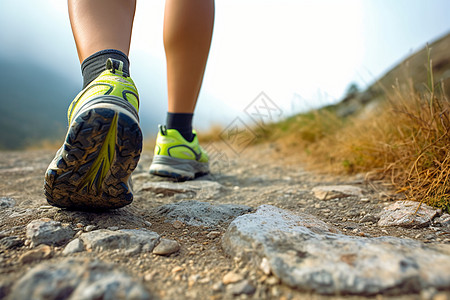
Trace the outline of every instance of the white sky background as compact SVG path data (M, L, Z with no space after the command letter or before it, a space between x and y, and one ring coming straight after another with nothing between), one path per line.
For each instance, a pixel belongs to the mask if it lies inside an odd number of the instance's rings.
M352 81L363 87L374 80L408 55L444 34L450 31L450 1L446 0L242 0L216 0L216 16L213 41L195 119L197 127L204 128L213 123L225 125L236 117L243 115L243 110L262 90L288 115L296 111L339 101ZM39 64L45 65L81 85L81 74L68 18L66 2L61 0L0 0L0 54L10 59L35 60ZM138 86L142 103L142 118L150 111L162 117L154 122L164 122L166 108L166 84L165 61L162 36L164 1L138 0L130 55L132 76Z

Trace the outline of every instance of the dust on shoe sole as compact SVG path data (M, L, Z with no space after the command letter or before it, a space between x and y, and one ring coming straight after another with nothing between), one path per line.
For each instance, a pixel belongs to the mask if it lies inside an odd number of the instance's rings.
M49 203L58 207L82 209L108 209L122 207L132 202L133 197L132 192L128 184L128 180L132 172L136 167L142 147L142 133L136 120L124 113L108 108L94 108L81 113L74 121L69 129L64 145L58 152L55 158L47 171L45 178L45 194Z

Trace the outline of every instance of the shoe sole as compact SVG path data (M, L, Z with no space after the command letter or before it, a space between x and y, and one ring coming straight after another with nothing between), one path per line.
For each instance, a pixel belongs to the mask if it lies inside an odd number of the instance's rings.
M166 177L170 177L182 181L191 180L199 176L205 175L209 173L209 164L196 161L192 160L175 158L169 156L161 155L155 155L153 158L152 163L149 170L150 174Z
M137 165L142 148L142 135L137 119L125 109L116 105L99 103L83 110L77 115L70 125L65 142L50 165L45 175L44 191L49 204L63 208L87 210L98 210L119 208L131 203L133 199L131 187L130 176Z

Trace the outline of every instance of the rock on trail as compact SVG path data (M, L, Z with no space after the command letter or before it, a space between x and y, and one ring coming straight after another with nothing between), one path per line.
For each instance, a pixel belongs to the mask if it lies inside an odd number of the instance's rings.
M228 255L253 262L257 268L266 259L266 267L284 283L291 287L306 291L312 291L322 294L347 294L370 295L385 292L396 294L416 292L429 288L444 289L450 287L450 249L433 248L415 240L390 237L366 238L343 235L333 228L310 215L293 213L270 205L261 205L254 214L248 214L238 217L231 223L222 240L223 248Z
M63 251L63 255L68 255L73 253L85 251L84 250L101 252L108 251L117 251L127 255L135 255L141 253L145 253L152 252L158 255L169 255L176 252L181 248L177 241L169 239L161 239L158 233L145 229L126 229L118 230L100 229L84 233L83 233L77 238L68 243Z
M82 241L78 238L76 238L66 245L66 246L63 251L64 256L65 255L69 255L74 253L81 252L84 250L84 246Z
M9 208L13 207L15 204L15 200L9 197L0 197L0 209Z
M234 218L245 213L252 211L251 207L245 205L231 204L212 204L193 200L191 201L184 201L176 203L168 204L159 207L155 210L155 214L165 217L167 221L171 222L178 221L191 226L198 226L213 227L227 221L230 221Z
M352 196L362 196L362 192L361 188L355 186L349 185L333 185L331 186L319 186L312 188L312 192L317 199L322 200L328 200L336 198L342 198Z
M146 300L151 299L150 295L142 285L128 275L114 268L114 265L96 261L77 259L66 259L61 262L55 263L42 263L33 268L24 275L13 287L9 298L17 300L40 299L52 300L63 299L91 300L100 299L106 300L125 299Z
M100 229L81 234L80 239L88 250L102 251L107 250L113 250L118 249L124 251L132 251L136 253L143 252L151 252L159 241L160 237L157 233L144 229L125 229L114 231L106 229Z
M43 219L33 220L27 225L27 229L26 233L27 237L31 240L32 246L36 246L41 244L52 245L56 245L61 244L69 240L74 236L75 232L67 225L63 226L60 222L56 221L46 218L41 218Z
M380 214L380 218L378 222L378 226L390 226L413 227L424 227L430 224L434 217L436 217L438 213L438 210L429 206L425 204L414 201L398 201L384 208Z
M141 191L151 191L157 194L162 194L168 196L176 194L185 193L190 194L194 196L205 198L211 198L217 195L227 189L219 183L214 181L204 180L192 180L194 181L176 182L165 181L157 182L148 182L138 189Z
M160 239L160 241L158 245L153 249L153 253L159 255L169 255L176 252L180 249L180 245L177 241L163 238L164 239Z

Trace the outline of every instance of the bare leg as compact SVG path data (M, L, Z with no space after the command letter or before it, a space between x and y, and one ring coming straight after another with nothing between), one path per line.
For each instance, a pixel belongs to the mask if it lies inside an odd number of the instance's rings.
M129 62L127 56L129 50L136 0L68 0L70 19L83 75L83 91L77 95L68 110L68 129L65 141L46 171L44 190L48 202L54 206L75 209L109 209L122 207L129 204L133 199L132 189L129 183L129 179L138 162L142 147L142 134L139 126L138 109L139 102L137 90L129 75Z
M91 55L101 50L108 49L116 49L128 55L130 46L131 34L136 4L136 0L68 0L69 15L72 29L76 44L80 62L82 62Z
M168 93L168 111L172 113L193 113L202 82L211 42L214 19L214 0L191 0L187 1L171 0L167 0L165 5L164 28L164 43L166 55L167 67Z

